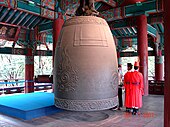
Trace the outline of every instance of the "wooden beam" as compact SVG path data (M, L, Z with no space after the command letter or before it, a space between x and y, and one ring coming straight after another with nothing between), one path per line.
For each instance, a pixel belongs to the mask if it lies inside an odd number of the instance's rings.
M6 54L21 55L26 55L27 51L27 50L23 48L19 48L5 47L0 47L0 54ZM33 55L38 56L52 56L52 51L50 50L36 50L35 54Z
M155 0L152 1L142 2L140 6L136 5L138 4L128 5L123 7L119 7L107 10L107 11L100 12L101 16L107 20L108 21L122 19L126 18L124 17L135 16L140 15L145 13L149 14L150 13L156 13L164 11L160 8L159 9L158 2Z
M111 29L112 30L125 28L132 27L136 26L136 21L134 17L128 17L126 18L112 21L108 21L108 23ZM156 24L163 23L163 13L159 13L155 14L152 14L147 17L147 23L150 24Z
M149 34L154 37L157 37L157 30L149 24L147 24L147 30L148 34Z
M120 55L120 57L131 57L138 56L138 53L136 52L121 52ZM154 56L154 51L148 51L148 56Z

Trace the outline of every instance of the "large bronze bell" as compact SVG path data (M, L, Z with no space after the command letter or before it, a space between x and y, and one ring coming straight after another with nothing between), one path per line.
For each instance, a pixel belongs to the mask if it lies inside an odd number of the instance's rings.
M92 111L108 109L113 107L117 105L118 101L117 97L118 79L117 57L115 45L111 32L107 23L104 19L98 17L92 16L78 16L70 19L65 22L61 31L60 35L56 49L55 55L54 70L54 80L55 90L54 88L55 96L55 106L62 109L77 111Z

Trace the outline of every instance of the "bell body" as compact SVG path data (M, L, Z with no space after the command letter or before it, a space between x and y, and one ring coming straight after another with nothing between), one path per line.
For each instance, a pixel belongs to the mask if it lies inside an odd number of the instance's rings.
M56 48L53 74L54 82L55 102L55 106L62 109L77 111L92 111L108 109L113 107L117 105L118 101L117 99L118 77L117 57L115 45L111 32L107 23L104 19L98 17L90 16L79 16L70 19L65 22L61 31L57 46Z

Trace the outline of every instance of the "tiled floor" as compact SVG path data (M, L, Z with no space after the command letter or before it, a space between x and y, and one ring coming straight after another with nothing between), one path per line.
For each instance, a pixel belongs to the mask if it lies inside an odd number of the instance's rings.
M124 111L125 109L121 110L123 111L117 111L109 110L94 112L75 112L67 111L48 116L35 119L34 119L30 121L25 121L17 119L0 114L0 127L163 127L163 123L164 101L164 96L158 95L151 95L143 97L143 107L140 111L142 115L133 116L129 113L125 113Z

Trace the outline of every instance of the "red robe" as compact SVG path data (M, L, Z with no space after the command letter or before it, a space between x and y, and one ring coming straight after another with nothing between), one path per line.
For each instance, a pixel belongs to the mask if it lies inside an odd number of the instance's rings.
M142 73L138 72L139 71L134 71L132 74L132 80L131 78L132 88L132 106L135 107L141 108L142 106L142 96L144 93L143 77Z
M124 103L125 107L130 108L132 108L132 92L131 91L132 87L131 82L132 73L133 72L129 71L124 75L124 80L125 94L125 105Z

